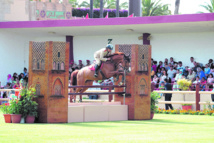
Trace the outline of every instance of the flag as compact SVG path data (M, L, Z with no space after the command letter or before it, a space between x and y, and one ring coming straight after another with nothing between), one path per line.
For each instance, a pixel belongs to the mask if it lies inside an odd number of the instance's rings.
M85 18L85 19L89 19L89 17L88 12Z
M127 17L134 17L134 13L129 16Z
M107 14L105 18L108 18L108 11Z

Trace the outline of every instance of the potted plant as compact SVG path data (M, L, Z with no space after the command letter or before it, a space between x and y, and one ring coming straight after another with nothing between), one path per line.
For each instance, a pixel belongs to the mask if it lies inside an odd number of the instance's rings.
M182 104L182 108L183 110L187 110L187 111L192 109L192 104Z
M158 98L160 98L159 94L156 92L152 92L151 95L151 119L153 119L156 108L157 110L158 108L159 107L155 105L158 104Z
M13 101L12 99L10 103L11 117L12 123L20 123L22 114L21 115L22 111L22 104L20 100L17 100L13 99Z
M1 106L0 108L3 113L5 121L5 123L11 123L11 119L10 108L10 104L8 103L6 103L2 105Z
M35 97L36 93L36 89L34 88L23 88L21 91L20 95L21 95L20 101L22 101L22 114L25 119L26 123L34 123L35 117L37 117L37 113L38 105L36 101L33 101L33 100L36 96Z

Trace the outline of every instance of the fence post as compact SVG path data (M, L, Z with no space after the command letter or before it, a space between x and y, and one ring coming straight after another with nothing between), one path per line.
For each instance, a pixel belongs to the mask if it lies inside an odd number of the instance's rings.
M113 101L112 100L112 95L113 94L109 94L109 102ZM109 87L109 92L111 93L112 87Z
M199 105L200 99L200 94L199 93L200 89L200 85L198 84L196 84L196 111L199 110L200 110L200 103Z

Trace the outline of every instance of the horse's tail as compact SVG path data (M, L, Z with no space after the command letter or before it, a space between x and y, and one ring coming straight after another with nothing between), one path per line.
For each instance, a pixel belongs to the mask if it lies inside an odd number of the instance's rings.
M71 84L74 85L72 86L77 85L77 75L79 71L80 70L76 70L72 72L71 77Z

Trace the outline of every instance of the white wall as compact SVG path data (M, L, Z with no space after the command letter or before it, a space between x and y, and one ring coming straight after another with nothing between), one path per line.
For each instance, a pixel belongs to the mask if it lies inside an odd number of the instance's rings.
M14 72L18 72L16 73L19 74L24 71L23 70L24 67L28 68L28 61L29 49L28 51L29 43L29 38L27 37L21 36L15 33L11 33L0 31L0 58L1 56L0 63L0 81L2 82L2 86L6 84L7 75L10 74L12 75Z

